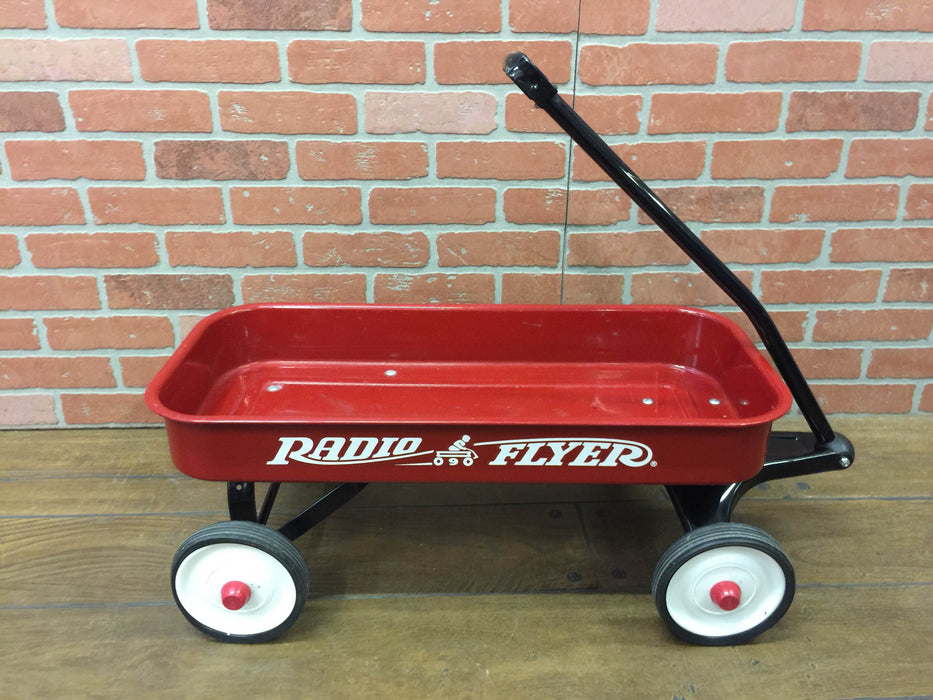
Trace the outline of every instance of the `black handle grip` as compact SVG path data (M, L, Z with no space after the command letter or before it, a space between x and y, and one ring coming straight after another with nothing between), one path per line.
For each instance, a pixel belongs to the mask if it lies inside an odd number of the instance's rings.
M557 94L557 90L542 72L532 62L523 52L512 52L506 58L504 64L504 70L507 75L522 91L526 95L540 107L544 107L548 100Z

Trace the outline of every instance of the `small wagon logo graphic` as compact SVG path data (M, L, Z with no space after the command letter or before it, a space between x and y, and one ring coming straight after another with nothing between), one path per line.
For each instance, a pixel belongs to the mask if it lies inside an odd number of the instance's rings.
M477 453L465 445L471 440L470 435L465 435L460 439L456 440L447 450L436 450L433 464L440 467L446 463L452 466L455 466L461 463L468 467L472 465L477 457Z

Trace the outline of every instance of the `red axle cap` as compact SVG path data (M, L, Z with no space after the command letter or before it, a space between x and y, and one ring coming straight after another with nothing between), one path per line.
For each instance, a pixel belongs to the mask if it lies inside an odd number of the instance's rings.
M221 588L221 600L224 607L229 610L233 611L240 610L249 600L251 596L251 592L250 588L247 584L240 581L230 581Z
M732 581L720 581L710 588L710 596L712 600L718 607L727 612L732 611L738 608L741 602L741 590L738 584Z

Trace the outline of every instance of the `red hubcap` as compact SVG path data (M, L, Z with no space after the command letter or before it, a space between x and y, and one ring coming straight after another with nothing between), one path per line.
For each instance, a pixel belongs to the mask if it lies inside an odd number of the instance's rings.
M229 610L235 611L241 609L249 601L251 594L251 590L247 584L239 581L230 581L223 586L221 590L221 600L224 607Z
M739 607L741 600L741 589L737 583L730 581L720 581L711 588L710 592L710 596L713 602L720 608L725 611L732 611Z

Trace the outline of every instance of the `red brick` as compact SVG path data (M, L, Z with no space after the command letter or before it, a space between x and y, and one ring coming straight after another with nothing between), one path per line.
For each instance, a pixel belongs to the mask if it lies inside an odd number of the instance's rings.
M34 320L27 318L0 318L0 350L36 350L40 348L37 329Z
M45 29L47 25L43 0L11 0L0 6L0 29Z
M709 84L715 82L719 49L718 45L701 43L687 44L630 43L623 46L593 45L584 46L580 52L578 75L585 84L593 85Z
M567 264L573 266L584 266L605 267L612 266L627 267L657 265L683 265L690 262L686 255L660 231L640 231L636 232L574 233L569 236L568 243Z
M287 231L248 232L168 231L165 238L165 247L170 266L237 267L294 267L297 263L294 240L291 233Z
M797 92L791 94L786 125L787 132L805 131L846 130L850 131L875 130L903 131L912 129L916 124L919 111L919 92L859 92L851 91L829 92Z
M753 92L749 93L661 93L653 95L648 128L648 134L720 132L760 133L773 131L777 128L781 112L782 94L775 92Z
M566 221L571 224L592 225L609 225L628 220L631 212L631 202L626 195L617 189L583 190L571 190L569 212L566 191L558 188L546 189L510 188L504 192L504 208L506 220L512 223L553 224L562 224Z
M190 334L191 332L200 321L210 315L209 313L204 313L200 314L181 314L178 316L179 336L183 338Z
M911 175L922 177L933 177L933 139L854 139L850 146L846 176L851 178L856 177L867 177L888 176L901 177Z
M826 413L864 413L868 414L891 413L909 413L912 406L914 390L914 385L897 384L889 385L867 384L841 384L837 385L815 384L813 389L821 406Z
M561 248L560 231L503 231L448 232L437 234L438 265L442 267L478 266L514 266L555 267L559 264Z
M167 356L128 356L120 358L120 366L123 385L127 387L146 387L169 358Z
M578 4L568 3L561 0L513 0L509 4L509 25L516 32L572 33L579 29L582 34L637 35L646 34L650 13L650 0L584 0Z
M466 2L459 0L414 0L401 4L393 0L362 0L361 11L361 22L364 29L373 32L410 32L431 33L498 32L501 28L501 6L499 0L473 0Z
M565 177L565 145L554 142L499 142L483 141L461 142L439 142L436 147L436 165L438 178L488 179L507 180L558 179Z
M435 274L418 275L404 274L378 274L375 279L374 288L374 302L379 303L493 303L495 299L495 278L489 274L468 273L454 274Z
M637 133L640 126L639 114L642 106L642 97L635 95L586 95L573 98L565 96L566 101L573 101L575 109L594 131L604 135L627 134ZM508 130L517 132L564 133L560 127L542 110L537 108L531 101L522 94L511 93L506 96L506 126Z
M683 221L711 223L741 223L760 222L764 208L764 188L754 186L707 187L686 186L658 188L655 192ZM639 212L639 221L646 224L650 221L646 214Z
M95 278L90 276L71 277L54 276L28 275L19 277L0 276L0 309L9 310L81 309L97 309L101 307Z
M174 340L174 331L170 320L165 317L135 316L106 316L104 317L68 317L46 318L44 322L50 347L54 350L84 350L106 348L161 348L173 346Z
M243 298L245 303L261 303L278 301L312 303L362 303L366 301L366 277L362 274L305 274L298 275L252 275L244 277L242 283Z
M0 425L9 427L26 426L52 425L58 422L54 408L54 400L51 395L41 394L21 394L19 395L0 396Z
M800 263L812 262L820 255L825 234L824 230L812 229L729 229L703 231L702 239L723 261L747 264L776 264L789 262Z
M77 191L72 188L18 188L0 189L0 225L25 226L43 226L77 224L85 222L84 212Z
M357 133L356 100L352 95L286 91L280 92L248 91L221 91L218 96L221 127L226 131L241 133L316 134L353 134Z
M293 82L308 84L348 83L377 84L417 84L425 82L425 47L423 42L405 41L337 41L297 40L290 43L287 51L290 77Z
M769 313L786 342L802 342L805 338L806 330L809 324L809 315L807 311L778 311ZM749 338L758 339L758 335L747 316L743 312L725 310L720 312L723 316L737 324Z
M512 84L502 69L503 60L511 52L522 51L533 57L536 65L546 74L553 84L567 83L571 78L571 65L573 58L573 45L568 41L451 41L434 44L434 65L436 81L440 84Z
M133 79L127 42L122 39L50 39L0 39L0 81L102 81L129 82Z
M119 393L97 394L92 393L70 394L61 395L62 411L66 423L70 425L98 425L115 424L119 425L161 423L162 419L148 409L142 394Z
M259 84L280 81L278 50L276 43L268 41L224 40L204 40L198 41L151 39L141 39L136 42L141 77L148 82L174 81L178 82L235 83Z
M527 224L562 224L566 221L571 224L592 225L609 225L628 220L631 212L631 202L626 195L617 189L583 190L571 190L569 212L566 190L556 188L548 189L510 188L504 192L504 208L506 220L512 223Z
M577 31L581 5L564 2L560 0L510 0L508 7L508 22L511 29L517 32L571 33Z
M25 241L33 263L38 268L137 268L157 265L159 261L155 234L150 232L108 232L93 233L52 233L28 234Z
M212 119L208 95L199 91L177 90L76 90L69 93L69 101L78 131L87 132L113 131L120 132L192 132L203 133L212 131Z
M826 178L839 168L843 139L797 139L792 140L718 141L713 145L711 173L715 179L741 179Z
M376 224L421 224L425 223L448 224L454 223L473 224L489 223L495 221L496 191L488 188L423 187L419 188L376 188L371 191L369 199L370 222Z
M861 374L862 350L857 348L792 348L792 353L805 377L809 379L852 379L859 378Z
M428 237L422 232L407 233L385 232L362 232L354 233L320 232L305 232L303 240L303 258L306 265L314 267L333 267L340 266L363 267L394 267L413 268L425 266L430 259L430 243Z
M928 131L933 131L933 94L931 94L927 104L927 118L925 128Z
M293 224L360 224L362 220L360 188L352 187L231 187L230 198L234 222L238 224L268 225Z
M297 162L299 177L308 180L402 180L425 177L428 173L428 156L427 145L423 143L366 141L362 142L304 141L297 144Z
M287 30L308 31L327 30L350 31L352 17L351 0L316 0L310 3L303 0L207 0L208 19L210 27L217 30Z
M925 386L921 395L919 410L928 412L933 411L933 384L929 384Z
M639 273L632 276L632 301L637 304L683 304L697 306L731 305L729 298L709 277L701 273L665 272ZM750 286L753 274L748 271L737 271L737 275L745 284Z
M933 302L933 269L926 268L891 269L883 298L885 302L897 301L902 302Z
M868 82L880 82L933 81L933 41L875 41L871 44L865 78Z
M846 221L891 220L896 219L899 201L899 187L895 185L853 185L797 185L778 186L773 194L770 222Z
M669 32L738 31L745 32L766 32L792 29L796 11L796 0L659 0L656 23L658 31Z
M556 304L561 302L562 282L563 275L554 273L504 273L502 277L501 302L505 304Z
M674 180L699 178L704 169L706 157L706 144L700 140L693 142L650 142L634 144L624 144L611 147L643 180ZM607 181L611 180L579 147L575 147L573 161L573 178L577 181Z
M65 127L63 111L59 103L57 94L52 92L25 92L4 90L0 95L0 132L36 131L49 133L63 131Z
M17 236L13 234L0 234L0 268L9 269L18 265L21 261Z
M726 79L730 81L758 83L797 82L855 81L858 77L861 58L861 44L857 42L835 41L762 41L758 42L734 42L730 44L726 58Z
M232 279L229 275L217 274L196 274L192 275L156 274L121 275L106 275L104 279L109 306L113 309L219 309L231 306L234 302Z
M141 180L145 178L146 170L141 143L133 141L80 141L6 141L6 151L10 166L10 173L14 180L33 181L50 179L131 180Z
M5 389L58 388L108 387L116 387L116 382L107 357L34 357L12 357L0 358L0 388Z
M495 96L486 93L472 92L437 93L395 93L367 92L365 96L365 120L367 132L375 134L412 133L489 134L496 128L497 102Z
M624 288L624 278L620 275L578 274L565 274L564 279L561 303L568 304L621 304Z
M832 270L766 270L761 273L762 303L800 303L805 304L822 303L844 303L873 302L877 298L882 273L878 270L830 269Z
M204 224L225 223L221 190L217 188L141 188L89 188L88 193L91 208L96 224L117 224L136 223L157 225Z
M933 31L933 20L927 0L900 0L894 3L887 0L847 0L843 3L836 0L808 0L804 6L803 23L803 30L812 30L835 31L839 30L910 31Z
M290 165L289 148L286 142L262 140L238 141L199 140L195 141L156 141L154 158L158 178L183 180L196 179L227 180L280 180L286 178Z
M635 35L646 34L650 13L650 0L581 0L580 5L579 31L584 34Z
M74 28L101 29L195 29L199 27L198 13L196 0L165 0L155 3L145 0L55 0L55 17L59 26Z
M933 184L924 184L912 184L908 191L906 206L905 219L911 220L916 219L929 219L933 218Z
M910 228L898 227L892 228L841 229L832 233L830 258L831 262L862 262L871 261L894 262L933 261L933 228Z
M933 329L933 311L922 309L905 309L887 308L876 310L826 309L817 311L816 320L813 331L813 340L817 342L844 342L864 340L889 341L925 340Z

